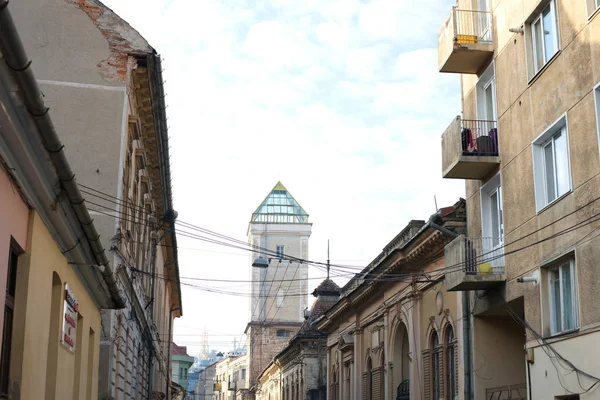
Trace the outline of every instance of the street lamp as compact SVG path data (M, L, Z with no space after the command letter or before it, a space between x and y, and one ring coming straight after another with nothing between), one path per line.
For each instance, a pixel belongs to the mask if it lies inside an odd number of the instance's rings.
M266 258L260 257L259 257L255 259L252 264L252 267L261 268L268 268L269 264L269 262Z
M269 260L263 257L258 257L252 262L252 267L260 269L260 277L259 296L258 300L259 306L259 314L258 316L259 320L265 320L266 316L265 314L266 302L266 283L267 270L269 266Z

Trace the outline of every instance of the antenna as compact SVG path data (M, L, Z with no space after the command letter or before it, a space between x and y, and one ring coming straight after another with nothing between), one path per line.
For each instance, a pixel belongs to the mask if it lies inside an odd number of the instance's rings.
M327 279L329 279L330 273L330 253L329 242L329 238L328 240L327 257Z
M438 207L435 193L434 195L435 211L436 212L438 211Z

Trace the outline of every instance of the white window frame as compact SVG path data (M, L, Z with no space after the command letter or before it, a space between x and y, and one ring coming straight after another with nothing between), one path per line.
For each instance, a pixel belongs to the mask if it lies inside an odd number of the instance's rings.
M504 235L504 215L503 200L501 175L499 171L498 173L487 181L480 189L480 208L481 216L482 238L492 238L494 234L491 220L492 216L491 211L491 196L495 193L499 193L499 203L502 213L502 220L500 224L501 228L501 233L498 244L488 249L484 248L484 253L488 253L493 251L496 249L503 249L493 253L494 260L492 262L492 266L497 267L504 266L504 257L499 257L501 252L503 255ZM482 246L487 246L487 243L482 243ZM488 255L489 257L493 255Z
M556 4L555 0L551 0L540 8L540 7L531 15L526 24L526 28L527 37L526 44L529 48L530 51L525 52L530 55L529 63L531 67L530 70L530 80L534 78L560 51L560 36L558 18ZM543 18L543 12L550 6L550 13L552 17L553 30L555 33L553 40L555 48L555 52L546 59L545 42L543 36L541 39L543 61L542 65L538 65L536 54L536 41L534 25L540 20L542 30L544 31Z
M586 3L588 15L588 19L591 19L600 8L600 0L586 0Z
M276 250L277 258L282 259L284 259L283 258L285 254L285 246L283 245L276 245ZM281 253L280 251L281 248Z
M491 62L479 79L476 85L476 116L478 120L497 121L497 112L495 74L495 66L494 62ZM492 87L493 107L493 115L491 118L487 114L487 109L485 99L485 90L490 86Z
M579 330L579 311L578 292L577 277L575 265L575 260L573 258L554 265L547 268L547 281L546 279L548 298L548 313L550 321L549 329L551 335L557 335ZM563 299L564 299L563 272L567 265L571 278L571 286L570 288L572 301L571 308L571 313L573 320L573 327L566 329L564 328L565 322L565 314ZM560 326L557 325L557 319L555 303L558 301L552 287L551 274L554 270L559 272L560 307L561 311L560 322Z
M568 128L568 121L566 113L560 117L535 139L532 141L532 151L535 200L537 213L542 211L559 200L572 191L572 182ZM556 197L550 201L547 196L547 184L545 167L544 148L558 133L565 135L567 168L568 177L567 190L563 193L557 193ZM557 183L556 166L556 156L554 159L554 172L555 184Z
M598 145L600 151L600 149L600 82L594 86L594 102L596 115L596 125L598 140ZM600 156L600 152L599 150L599 158ZM600 0L596 0L599 1L600 3Z

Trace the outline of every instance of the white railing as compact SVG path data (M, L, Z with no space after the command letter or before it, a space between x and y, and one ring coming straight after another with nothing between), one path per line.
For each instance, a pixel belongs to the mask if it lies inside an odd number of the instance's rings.
M492 43L492 14L488 11L466 10L453 7L453 14L455 30L455 38L456 43L461 44L488 43Z

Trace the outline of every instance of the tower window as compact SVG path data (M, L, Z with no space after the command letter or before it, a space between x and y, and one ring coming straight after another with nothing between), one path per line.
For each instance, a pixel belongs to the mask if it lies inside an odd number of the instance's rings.
M276 249L277 258L282 259L284 255L284 246L282 245L278 245L277 244Z
M288 337L289 335L289 331L282 329L278 330L277 329L276 335L279 337Z

